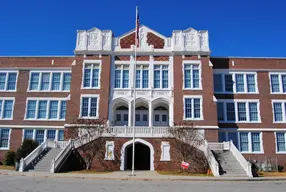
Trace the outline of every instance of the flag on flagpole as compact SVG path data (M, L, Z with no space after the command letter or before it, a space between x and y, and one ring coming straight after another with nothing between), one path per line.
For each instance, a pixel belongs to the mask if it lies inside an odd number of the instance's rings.
M136 8L136 29L135 40L135 44L138 48L139 46L139 29L140 25L139 20L139 11L137 5Z

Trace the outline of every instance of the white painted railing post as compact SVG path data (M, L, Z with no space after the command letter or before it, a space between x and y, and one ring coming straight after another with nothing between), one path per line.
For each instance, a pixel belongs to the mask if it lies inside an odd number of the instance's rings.
M19 168L19 172L24 172L24 168L25 166L24 163L25 165L24 158L21 158Z

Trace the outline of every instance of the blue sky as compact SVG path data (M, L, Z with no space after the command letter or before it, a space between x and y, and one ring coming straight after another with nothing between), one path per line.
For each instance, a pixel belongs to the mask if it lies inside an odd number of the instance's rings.
M86 0L82 1L76 0L0 0L0 55L73 55L73 51L75 47L76 35L76 30L81 29L89 29L95 26L101 29L111 29L116 37L134 28L135 18L135 6L139 4L140 16L140 23L145 25L161 33L166 36L171 36L172 30L178 30L190 27L200 30L209 30L210 38L210 45L212 52L212 56L254 56L277 57L286 57L286 16L285 12L286 2L282 0L200 0Z

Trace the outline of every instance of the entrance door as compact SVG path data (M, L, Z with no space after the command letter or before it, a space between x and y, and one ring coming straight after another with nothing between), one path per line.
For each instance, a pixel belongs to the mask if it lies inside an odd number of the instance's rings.
M146 110L140 110L136 111L136 118L135 116L136 120L136 124L134 125L139 126L148 126L149 124L148 111Z
M135 143L135 153L134 166L135 170L150 170L150 155L151 155L149 147L141 143ZM132 144L127 148L126 149L126 154L125 158L126 158L125 170L131 170L132 168L132 146L133 148Z
M155 110L154 113L154 123L152 123L156 126L168 126L168 111L164 110Z

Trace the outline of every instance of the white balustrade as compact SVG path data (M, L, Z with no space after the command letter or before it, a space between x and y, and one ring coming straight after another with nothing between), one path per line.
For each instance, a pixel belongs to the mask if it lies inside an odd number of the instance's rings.
M55 171L59 168L60 164L71 150L72 150L73 146L73 141L70 139L67 143L61 142L62 145L60 146L64 146L64 144L66 144L62 151L57 155L55 159L53 159L51 164L51 168L50 172L55 173ZM58 142L57 144L59 144Z
M201 151L202 149L204 153L210 167L214 176L217 177L219 177L220 176L219 171L219 165L212 152L209 146L210 146L210 142L209 144L205 139L205 141L202 147L201 146Z
M135 135L139 137L158 137L167 136L169 127L144 127L136 126L135 129ZM118 126L107 128L103 135L104 136L109 137L107 136L122 137L132 137L133 135L133 127L123 126L124 127Z
M228 142L220 142L222 143L214 142L210 142L209 141L208 146L211 150L229 150L230 146L230 143Z

